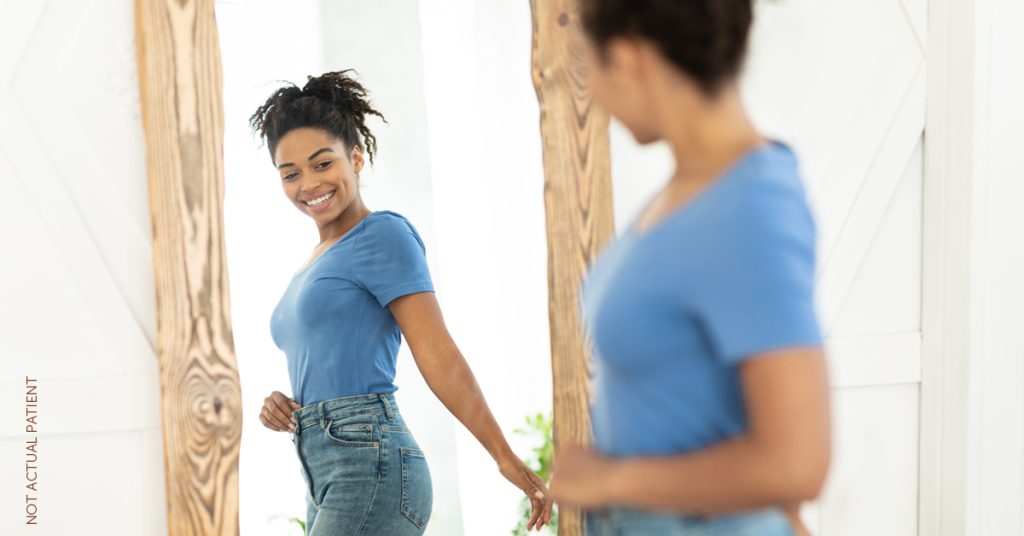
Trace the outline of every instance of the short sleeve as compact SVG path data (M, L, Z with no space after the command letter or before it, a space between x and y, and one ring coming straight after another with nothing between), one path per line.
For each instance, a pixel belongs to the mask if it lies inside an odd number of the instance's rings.
M434 290L425 255L425 247L414 227L406 220L386 213L370 224L358 238L353 251L352 278L372 294L383 308L393 300L404 295Z
M793 346L821 346L822 338L815 308L814 290L815 270L815 223L800 186L796 186L797 177L792 177L787 186L765 188L763 184L749 183L750 188L728 210L728 220L705 256L703 277L695 302L696 312L716 355L729 364L735 364L759 352Z

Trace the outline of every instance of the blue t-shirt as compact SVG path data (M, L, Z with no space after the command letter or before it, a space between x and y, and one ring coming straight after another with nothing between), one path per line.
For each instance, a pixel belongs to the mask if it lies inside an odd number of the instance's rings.
M683 205L638 235L633 225L610 243L592 264L581 288L581 311L594 348L592 419L597 450L611 456L655 455L692 451L742 433L747 427L737 365L760 351L793 346L819 346L823 342L814 307L815 226L792 151L781 142L771 141L752 150Z
M305 405L333 398L363 394L395 392L394 382L397 352L401 342L401 330L387 306L393 300L403 295L434 290L425 257L425 247L414 226L404 217L392 211L377 211L366 216L336 242L319 255L311 264L295 275L272 313L270 327L273 341L286 355L293 396L296 402Z

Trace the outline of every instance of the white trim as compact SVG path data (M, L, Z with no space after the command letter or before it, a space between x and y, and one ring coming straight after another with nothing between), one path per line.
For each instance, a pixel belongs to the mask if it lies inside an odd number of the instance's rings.
M926 121L923 244L922 364L919 534L931 536L1020 534L1024 521L1021 510L1024 480L1024 337L1024 286L1017 280L1024 271L1024 246L1018 245L1024 224L1024 211L1011 201L1024 199L1024 188L1020 180L1022 136L1019 124L1007 129L1007 113L1024 119L1024 107L1011 91L992 82L1010 80L1024 91L1024 74L1017 55L993 44L994 34L1018 47L1024 40L1005 12L1024 13L1012 0L930 0L928 42L928 113Z
M972 112L973 108L973 0L931 0L929 8L927 112L925 134L925 168L923 192L922 360L919 513L919 534L941 536L964 535L967 489L962 484L965 478L967 416L966 409L969 324L971 241L970 237L971 165L973 154Z

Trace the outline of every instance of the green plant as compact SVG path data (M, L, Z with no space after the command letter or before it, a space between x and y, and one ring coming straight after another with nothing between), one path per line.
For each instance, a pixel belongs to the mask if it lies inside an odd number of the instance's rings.
M554 449L552 433L553 421L550 414L546 416L539 412L533 415L527 415L525 419L527 427L514 429L515 433L534 439L538 443L531 450L530 456L523 459L524 463L542 479L546 482L550 480ZM524 536L528 534L526 527L531 515L532 509L529 499L525 496L521 498L520 509L520 518L512 532L513 536ZM549 532L557 534L558 518L557 509L553 509L550 523L546 527Z
M288 514L277 514L271 516L267 518L268 523L269 522L279 519L284 518L288 521L288 526L294 525L298 525L302 532L301 531L302 536L306 536L307 533L305 520L297 517L291 516L286 515Z

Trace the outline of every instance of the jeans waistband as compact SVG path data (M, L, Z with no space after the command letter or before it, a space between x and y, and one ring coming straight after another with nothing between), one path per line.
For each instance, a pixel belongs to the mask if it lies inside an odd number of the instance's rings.
M307 405L293 411L292 414L298 423L297 428L299 432L311 426L317 425L323 428L327 420L335 420L347 416L359 414L383 414L388 421L395 421L398 416L398 408L392 393L386 394L368 394L342 397L325 400Z

